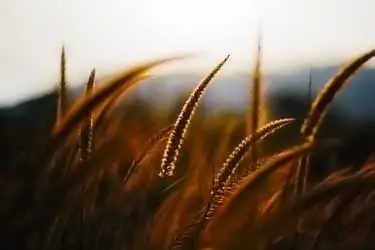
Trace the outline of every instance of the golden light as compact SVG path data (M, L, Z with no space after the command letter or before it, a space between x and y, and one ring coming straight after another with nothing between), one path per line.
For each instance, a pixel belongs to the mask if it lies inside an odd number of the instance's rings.
M216 55L223 55L227 53L248 53L254 49L251 45L254 39L259 23L263 17L265 12L269 6L270 1L238 0L141 0L134 9L138 12L132 14L140 20L138 24L140 28L151 35L152 39L148 43L153 43L158 44L154 51L167 51L171 52L175 51L187 52L185 51L201 52Z

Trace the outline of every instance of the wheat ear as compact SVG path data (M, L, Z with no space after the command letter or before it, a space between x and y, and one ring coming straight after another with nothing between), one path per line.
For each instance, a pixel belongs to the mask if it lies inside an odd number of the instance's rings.
M175 123L174 122L174 127L168 139L167 145L164 151L159 176L163 178L171 176L174 174L175 166L187 129L190 123L191 119L198 104L207 87L216 74L219 72L222 67L227 61L229 58L229 54L225 59L218 64L198 85L195 89L190 95L188 99L184 104L182 110L181 110Z
M341 68L336 75L327 81L323 88L318 94L313 103L308 115L305 120L301 128L301 132L303 135L311 140L313 140L326 114L327 109L329 105L335 96L339 91L350 79L353 75L362 65L375 56L375 49L374 49L356 58L351 62Z
M243 139L239 145L235 147L235 148L230 154L225 161L223 165L220 169L215 179L214 184L213 192L220 188L227 182L231 175L235 174L237 170L239 164L243 159L250 148L254 147L254 143L260 142L261 141L278 130L294 121L294 119L290 118L284 118L286 119L281 119L271 122L260 128L256 131L254 135L250 135ZM255 136L257 139L255 142L253 139Z
M327 81L323 88L316 97L307 116L304 121L301 128L301 134L310 141L314 140L318 131L327 112L328 107L336 95L358 70L362 65L375 56L375 49L361 55L342 67L335 75ZM308 162L305 157L298 160L297 165L294 190L294 195L298 196L301 191L306 189L308 170Z
M84 123L84 125L81 129L79 151L80 149L80 160L83 161L87 160L87 158L89 158L91 153L93 149L93 135L94 133L93 114L91 111L88 115L87 119ZM87 96L92 95L95 87L95 76L96 72L94 68L90 74L89 78L86 85L85 94Z
M64 116L60 123L56 124L52 132L52 134L47 146L47 150L46 155L49 155L54 152L67 136L70 133L82 122L85 117L96 109L111 96L118 91L124 92L133 87L140 82L134 81L141 75L142 75L149 70L159 65L179 59L186 58L184 57L173 57L156 60L132 67L105 83L96 90L94 94L78 99L74 105L70 109L66 116Z

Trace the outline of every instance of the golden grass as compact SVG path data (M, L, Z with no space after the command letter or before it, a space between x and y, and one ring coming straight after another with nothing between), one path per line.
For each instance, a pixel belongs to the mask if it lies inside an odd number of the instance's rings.
M359 56L352 61L342 67L336 75L329 79L322 89L316 97L312 104L311 108L301 128L301 133L307 140L314 141L318 131L325 116L327 112L327 108L332 101L335 96L350 79L361 66L369 60L375 56L375 50L371 50ZM300 193L302 189L306 189L307 176L308 172L308 161L306 161L306 158L301 158L298 163L297 174L296 179L295 190L296 196Z
M220 70L222 68L229 58L229 54L224 60L219 63L205 78L201 81L188 98L179 114L177 119L171 132L163 155L160 174L158 174L162 177L168 177L174 174L175 165L183 142L184 137L186 133L192 117L197 106L204 92L214 77Z
M252 140L253 147L251 149L252 164L251 166L252 170L256 170L257 156L257 148L255 143L258 139L256 135L259 125L260 116L261 98L262 78L261 80L262 75L261 68L261 42L259 37L257 54L256 55L256 61L253 73L253 79L251 101L252 99L251 112L251 134L253 135Z
M87 119L84 123L84 127L83 125L80 132L80 148L79 146L80 154L80 160L82 161L86 161L88 157L89 159L91 152L92 154L93 147L93 143L94 123L93 125L94 120L94 116L92 112L90 112ZM95 85L95 73L96 73L95 69L93 69L90 74L88 81L86 85L85 94L86 95L88 96L93 94L94 89Z
M10 193L5 201L8 205L0 211L0 217L7 232L0 236L0 244L8 249L204 249L357 249L372 249L375 232L370 223L374 218L370 212L374 205L374 164L372 160L359 169L347 169L333 173L317 183L310 182L307 171L301 171L307 163L301 159L321 148L327 151L338 144L316 140L317 131L323 120L328 106L336 94L361 65L375 55L373 50L352 61L330 80L318 95L301 129L303 140L278 152L253 150L257 144L295 119L291 118L272 121L262 127L259 123L261 92L261 57L258 53L253 84L252 126L251 135L247 134L248 116L229 116L205 117L204 113L194 112L208 85L229 58L225 58L201 81L176 113L153 119L148 109L142 110L142 106L127 108L123 118L114 112L119 101L146 76L152 68L180 58L170 58L151 61L128 69L94 89L95 71L91 72L85 93L62 114L61 102L64 95L60 90L57 119L45 148L30 151L30 156L38 152L38 157L22 164L18 169L31 169L32 175L22 172L8 180ZM291 183L302 180L309 182L296 197L290 187ZM341 233L346 236L338 241L333 232ZM345 206L344 201L350 201L355 205ZM167 118L177 116L177 121Z
M60 120L61 118L64 114L67 108L68 97L67 96L67 91L66 72L66 62L65 47L63 46L61 50L60 61L60 75L59 92L58 96L59 96L57 108L57 120Z

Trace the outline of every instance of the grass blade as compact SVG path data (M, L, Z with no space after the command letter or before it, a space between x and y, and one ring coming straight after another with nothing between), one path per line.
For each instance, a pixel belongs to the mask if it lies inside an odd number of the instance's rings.
M151 69L157 66L174 60L181 59L181 57L168 58L156 60L132 67L106 83L96 90L94 94L89 96L80 98L72 107L64 118L58 123L56 125L52 132L51 138L47 149L49 154L55 150L69 133L83 120L86 115L92 112L113 94L120 90L124 92L138 83L139 82L133 81L139 76Z

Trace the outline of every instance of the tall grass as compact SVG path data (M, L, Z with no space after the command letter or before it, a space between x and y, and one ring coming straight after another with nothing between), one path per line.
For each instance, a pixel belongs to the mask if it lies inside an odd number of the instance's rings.
M152 68L180 58L165 58L144 63L125 70L108 81L96 83L94 69L88 80L85 93L70 105L66 105L65 51L61 56L61 76L57 116L49 138L40 149L30 150L30 160L19 164L32 171L19 172L17 178L7 180L10 187L2 191L4 204L0 213L5 232L0 235L1 249L333 249L371 249L375 248L372 210L374 206L374 164L371 160L359 169L349 169L331 173L318 183L310 182L306 156L323 150L328 152L338 144L318 138L317 134L328 107L336 94L361 66L375 55L374 49L362 55L346 65L326 83L313 102L301 129L302 140L276 152L268 150L260 151L256 147L274 133L283 133L283 127L294 122L293 116L269 122L265 125L259 124L261 92L261 56L259 47L252 88L251 129L246 128L249 116L233 119L209 119L202 116L193 119L197 105L215 75L221 71L229 56L219 63L195 88L182 106L174 121L157 121L153 124L119 115L116 106L129 90L141 82ZM160 128L154 124L164 124Z

